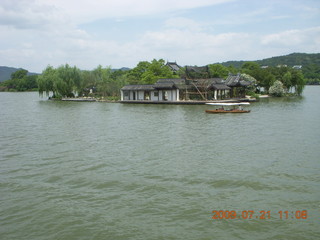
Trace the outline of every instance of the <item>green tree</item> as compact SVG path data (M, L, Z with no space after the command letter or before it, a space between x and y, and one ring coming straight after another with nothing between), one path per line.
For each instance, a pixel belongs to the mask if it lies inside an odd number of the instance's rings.
M291 77L292 86L295 88L295 92L297 95L301 95L305 86L306 82L303 75L301 71L297 70L293 70L292 73L292 79Z
M245 63L244 63L241 70L242 70L242 73L245 73L250 75L256 79L257 80L257 84L259 87L263 87L265 91L268 91L275 81L276 78L275 77L268 69L264 69L260 68L259 64L258 64L254 62L247 62Z
M37 75L27 75L28 73L28 71L23 69L20 69L15 72L11 74L11 78L8 80L1 83L1 87L2 91L23 91L32 90L37 88Z
M302 71L303 74L306 79L320 79L320 64L317 64L313 63L314 64L310 64L303 66ZM320 61L318 62L320 63Z
M244 73L248 73L249 74L260 69L260 65L258 63L254 62L245 62L242 66L241 68Z
M54 86L54 83L59 79L58 74L56 69L49 65L46 68L38 78L38 90L40 95L41 95L42 97L45 92L46 96L49 96L50 92L53 92L53 97L56 97L57 95L57 91Z
M105 97L108 95L108 90L109 86L112 81L111 75L112 73L111 67L109 66L105 68L104 68L100 65L95 69L93 71L97 84L97 89L99 94Z
M228 75L230 71L228 70L230 69L220 64L211 64L207 66L209 67L209 73L211 77L216 78L226 78Z
M81 74L79 69L75 67L71 67L67 64L59 67L60 68L55 69L51 66L49 66L42 72L41 76L39 76L38 80L39 92L42 96L45 91L47 97L51 91L53 93L53 97L73 97L75 92L79 91L82 85L81 82Z
M26 81L28 71L24 69L20 69L11 74L11 79L6 81L5 84L8 89L10 89L20 91L24 91L28 89L28 87Z
M138 63L138 65L127 73L128 82L131 84L151 84L155 83L158 79L163 78L178 78L179 76L173 73L168 66L165 65L165 61L162 59L158 60L154 59L150 62L144 61Z
M171 71L169 67L165 65L165 61L162 59L159 60L153 59L149 65L146 71L142 73L141 77L142 83L147 84L153 84L160 78L176 78L177 76Z
M126 73L128 71L119 70L117 70L112 72L111 77L112 81L109 87L109 95L113 97L118 97L120 92L120 90L123 86L127 84Z
M287 92L289 92L291 87L292 87L292 76L290 72L289 71L285 73L282 78L282 82Z
M81 86L78 93L80 97L81 96L88 96L90 92L90 89L96 89L97 83L95 76L93 72L94 71L82 71L81 74L82 81L81 82Z
M232 74L237 74L239 71L239 69L235 68L235 67L231 65L229 66L228 67L228 72Z
M28 71L24 69L19 69L21 70L18 70L15 72L11 74L11 79L22 79L27 76Z
M245 73L242 73L240 77L241 80L246 81L252 83L248 86L247 87L247 92L250 93L256 93L257 91L257 85L258 83L256 79L250 75Z
M63 97L74 97L74 93L80 90L81 86L81 77L80 70L74 66L75 67L71 67L67 64L63 66L60 66L57 70L58 77L54 83L54 87L59 94Z
M146 61L142 61L138 63L136 67L128 71L127 76L127 77L129 84L141 84L142 82L142 74L147 71L150 65L150 63Z

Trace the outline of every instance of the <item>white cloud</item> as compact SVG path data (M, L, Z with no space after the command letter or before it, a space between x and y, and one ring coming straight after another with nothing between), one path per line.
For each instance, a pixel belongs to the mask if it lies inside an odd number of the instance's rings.
M298 47L296 48L302 47L306 49L317 51L319 51L320 49L320 27L312 27L314 28L288 30L283 32L272 34L267 35L263 36L262 40L261 41L262 45L266 45L268 46L285 48L294 47Z
M50 29L55 25L62 25L66 23L66 16L62 15L54 5L49 5L45 3L38 2L35 0L3 0L0 4L0 25L20 29L33 29L46 30Z
M58 65L67 62L71 64L79 64L79 67L89 68L107 62L118 66L125 65L131 65L128 59L133 61L137 58L144 57L143 53L146 48L144 41L130 42L129 38L126 43L120 44L115 42L110 39L102 40L95 39L84 31L80 29L78 24L103 18L111 18L120 19L127 16L148 15L159 14L173 11L181 9L187 9L217 4L229 1L231 0L200 0L196 1L188 0L143 0L139 1L123 0L114 1L96 0L91 1L83 0L2 0L0 4L0 35L5 37L0 38L0 63L4 65L24 67L34 71L41 71L47 64ZM151 52L150 49L145 53Z
M141 0L137 1L127 0L94 0L90 1L86 0L2 0L0 4L0 25L10 26L19 29L47 29L55 26L59 27L65 25L72 25L74 26L96 20L109 18L120 19L125 17L142 16L150 16L180 10L200 7L217 4L230 1L231 0L200 0L196 1L186 0Z
M166 60L177 61L182 65L200 65L231 60L254 60L294 52L320 52L320 27L302 30L296 29L274 34L268 34L261 36L254 33L235 32L217 33L206 31L206 24L182 17L175 26L174 19L168 19L164 24L164 28L154 31L149 31L142 34L140 38L133 40L129 39L122 43L111 40L99 40L78 29L68 26L59 31L48 32L24 31L30 34L20 43L18 37L22 30L11 29L8 33L10 39L14 39L11 47L0 51L0 62L6 61L6 65L24 67L29 70L41 72L48 63L56 67L62 64L68 63L83 69L92 69L99 65L117 67L134 67L139 61L146 60L150 61L154 58L162 58ZM0 28L0 34L4 34L4 28Z
M270 34L260 35L256 33L235 32L219 33L219 34L206 31L206 26L201 25L201 23L186 19L179 19L184 21L178 23L177 27L173 24L166 24L167 28L161 31L150 31L144 34L142 40L135 44L149 53L150 58L155 57L159 57L170 60L181 60L180 64L189 64L202 65L210 63L232 60L256 60L273 56L292 53L293 52L320 52L320 27L302 29L290 30L275 34Z
M206 24L205 23L201 23L188 18L180 17L174 17L176 18L171 18L166 20L165 25L166 28L183 29L188 29L191 31L198 31L203 28Z
M166 60L177 60L180 65L202 65L210 63L232 60L254 60L267 57L294 52L320 52L320 27L289 30L277 33L265 33L261 35L253 31L249 32L244 32L248 23L240 25L242 15L252 19L264 10L253 10L247 13L233 14L228 12L228 16L235 16L235 19L220 18L203 21L198 18L181 17L174 11L201 7L221 3L226 0L178 0L172 2L168 0L158 1L145 0L139 1L120 0L116 1L52 0L2 0L0 6L0 65L22 67L32 71L41 72L49 64L56 66L67 63L83 69L92 69L100 64L116 67L134 67L139 61L162 58ZM156 29L150 28L144 32L136 30L131 32L134 36L124 34L120 42L114 40L111 35L100 40L82 29L80 23L108 17L118 21L128 21L127 16L136 16L138 15L161 16L162 25ZM215 32L216 27L222 27L216 23L238 19L235 30L230 30L226 32ZM168 19L163 19L169 16L175 16ZM280 14L275 16L286 16ZM173 14L163 14L168 12Z
M181 0L141 0L137 1L129 0L120 0L116 1L112 0L95 0L91 1L85 0L46 0L45 2L55 7L70 17L75 23L82 23L96 20L102 18L114 18L146 15L151 16L157 14L179 10L196 8L201 7L219 4L232 1L234 0Z
M288 19L292 17L285 15L276 15L278 16L273 16L269 17L273 20L275 20Z
M159 56L163 58L168 58L176 60L180 59L183 62L180 64L189 64L202 65L222 61L230 60L231 57L238 56L243 57L244 52L249 51L252 43L251 36L245 33L233 33L211 34L201 30L197 31L186 29L169 29L159 32L149 32L144 35L142 45L150 47L150 51L152 51L155 56Z
M305 3L301 3L296 5L295 6L295 7L302 17L305 18L319 17L320 15L320 7L319 5L316 7L309 6L309 5Z

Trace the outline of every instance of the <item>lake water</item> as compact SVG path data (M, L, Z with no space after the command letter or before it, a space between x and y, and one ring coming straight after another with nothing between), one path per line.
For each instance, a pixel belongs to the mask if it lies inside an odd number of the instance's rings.
M263 99L259 102L251 104L249 114L205 114L207 106L161 105L144 105L92 102L62 102L48 101L39 97L37 93L0 93L0 239L52 240L59 239L226 239L319 239L320 235L320 86L307 86L301 98ZM215 210L236 211L236 219L213 219ZM265 220L261 215L260 211L270 211ZM248 211L255 211L251 219L247 218Z

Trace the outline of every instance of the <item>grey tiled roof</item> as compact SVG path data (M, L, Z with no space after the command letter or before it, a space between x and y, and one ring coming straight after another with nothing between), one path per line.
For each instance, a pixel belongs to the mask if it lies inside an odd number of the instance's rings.
M162 78L164 79L160 79L156 82L159 83L173 82L175 84L185 84L185 79L183 78Z
M236 75L229 75L225 82L227 83L225 84L231 87L248 86L251 84L251 83L247 81L241 80L240 75L241 74Z
M125 90L148 91L165 89L169 90L170 89L187 89L189 90L196 87L196 88L222 90L229 90L233 87L242 87L250 85L251 83L247 81L240 80L240 75L229 75L227 79L225 80L221 78L198 79L190 80L186 81L185 79L181 78L175 79L169 78L163 79L159 79L155 84L151 85L128 85L124 86L121 90Z
M154 85L127 85L122 88L120 89L125 91L128 90L146 90L148 91L155 90Z
M185 81L186 80L181 78L179 79L160 79L154 84L155 88L160 89L171 89L176 88L180 89L184 87L186 83Z
M167 64L166 65L170 67L173 71L177 71L182 67L180 66L175 62L167 62Z
M211 87L216 90L230 90L231 88L224 84L212 84L212 86Z
M198 72L196 73L204 72L208 72L209 68L208 70L208 66L204 66L200 67L196 66L186 66L186 71L189 72Z

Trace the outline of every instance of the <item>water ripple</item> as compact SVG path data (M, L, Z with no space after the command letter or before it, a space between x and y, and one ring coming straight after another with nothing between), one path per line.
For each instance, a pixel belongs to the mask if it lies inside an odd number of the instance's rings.
M252 104L252 112L248 115L210 115L203 113L207 106L130 105L103 103L80 103L40 101L36 93L0 93L1 106L0 123L2 128L0 142L0 219L1 223L0 232L1 239L115 239L316 239L319 234L319 146L320 129L317 123L320 118L320 111L315 104L319 100L319 88L307 88L306 97L299 99L270 99ZM212 220L212 210L234 210L238 212L246 210L271 210L271 219L226 219ZM279 210L286 211L308 210L308 219L279 219Z

